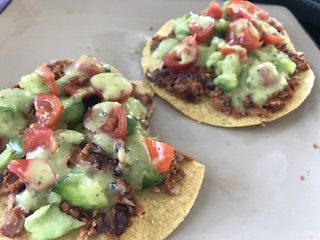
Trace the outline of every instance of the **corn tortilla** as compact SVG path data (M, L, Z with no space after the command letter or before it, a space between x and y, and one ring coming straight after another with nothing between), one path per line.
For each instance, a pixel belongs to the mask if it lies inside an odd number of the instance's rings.
M176 185L180 187L180 193L174 196L163 193L158 193L150 189L137 192L137 197L145 209L145 215L140 219L136 217L131 220L133 220L132 224L120 238L124 240L133 240L148 239L159 240L164 239L174 231L187 216L197 197L203 180L205 168L202 164L194 161L183 164L183 168L186 174L186 178ZM8 201L8 197L0 197L0 220L2 223L8 213L3 209L7 209ZM30 234L26 233L18 238L8 238L0 235L0 239L7 240L26 240L31 239ZM78 231L74 231L58 239L65 240L71 240L76 239ZM92 239L112 239L101 233L98 237Z
M175 230L186 217L194 204L200 190L203 181L205 168L203 165L195 161L187 161L181 166L187 175L184 180L176 184L180 191L179 195L171 195L164 193L156 193L153 188L137 191L136 195L139 201L144 207L145 213L142 218L134 217L132 219L132 224L120 238L124 240L131 240L150 239L159 240L164 239ZM2 225L8 214L8 208L11 201L7 196L0 196L0 226ZM141 80L137 81L130 81L135 84L140 93L148 93L152 95L155 93L146 82ZM25 240L32 239L30 234L25 232L21 237L10 238L0 235L0 240ZM57 239L64 240L72 240L77 238L78 231L75 230ZM113 239L104 234L101 234L93 239ZM122 75L120 71L110 65L110 71Z
M151 81L147 80L150 85L158 95L182 113L193 120L211 125L223 127L241 127L261 124L275 120L287 114L300 106L310 93L314 83L314 72L310 69L302 72L298 75L300 85L296 88L293 96L285 102L285 107L279 111L271 114L267 117L258 117L253 113L246 117L238 118L237 119L227 115L215 109L211 106L209 96L202 96L198 104L188 103L172 95L172 94L157 86ZM153 58L150 48L152 41L150 38L146 43L142 53L141 65L144 75L148 70L153 71L161 66L161 61ZM158 31L155 35L166 36L172 31L175 20L173 19L166 22ZM295 50L294 46L287 33L285 32L286 41L289 48Z

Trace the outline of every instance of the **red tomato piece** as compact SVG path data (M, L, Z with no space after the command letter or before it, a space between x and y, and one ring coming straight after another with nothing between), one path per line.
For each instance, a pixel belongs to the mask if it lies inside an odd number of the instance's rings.
M188 36L177 46L168 52L164 54L163 59L165 65L169 68L173 70L184 70L190 68L195 64L199 57L199 51L195 36Z
M120 139L124 140L126 138L127 134L127 118L126 113L121 104L119 107L113 108L111 110L108 114L106 118L102 120L103 124L100 128L101 130L109 135L113 138L116 139Z
M236 45L231 46L231 45L226 44L224 45L219 46L219 49L222 55L225 56L229 54L237 54L239 56L242 63L246 63L247 61L247 49L244 48L240 46Z
M36 95L35 99L34 104L36 111L35 115L38 120L38 124L42 127L46 127L50 128L54 126L59 120L62 114L64 108L61 102L57 96L52 94L40 93Z
M174 156L174 147L166 143L160 142L150 138L145 138L145 143L148 149L151 159L152 162L158 172L165 172L169 170L172 160L173 162Z
M12 172L14 173L21 178L24 178L24 174L27 170L29 165L29 160L23 159L25 160L11 160L8 166L8 169Z
M215 27L215 21L212 17L210 23L206 28L205 26L205 28L198 23L194 21L190 22L189 27L190 34L196 36L196 41L199 43L204 43L207 41L211 34L213 34Z
M49 128L41 127L37 127L35 128L28 128L24 131L23 144L23 148L26 153L29 152L33 151L39 147L40 147L51 153L53 153L56 149L55 133Z
M221 6L215 1L217 0L212 0L209 5L207 9L202 13L202 15L209 16L213 18L218 19L222 17L222 11Z
M255 14L261 19L265 21L268 21L269 20L269 16L268 12L260 7L256 6L255 7Z
M78 59L76 60L75 64L75 68L77 71L85 73L87 76L91 77L94 75L104 72L105 70L101 63L95 58L90 56L84 55L83 55Z
M43 159L39 158L33 159L11 160L8 166L9 170L14 173L25 183L30 187L39 191L43 191L52 186L58 181L56 175L49 164Z
M260 40L259 32L258 31L248 19L242 18L240 18L230 23L226 36L226 38L227 42L231 45L239 45L247 49L248 50L253 50L258 48L263 44Z
M245 10L250 13L253 14L255 10L255 8L254 4L248 1L235 0L231 0L227 6L226 8L226 12L231 15L235 15L234 14L239 12L240 9L242 11Z
M270 34L266 32L262 32L262 38L261 36L262 41L266 44L270 44L277 45L283 42L284 41L284 37L279 34Z
M57 96L60 94L55 81L55 76L51 71L49 67L45 64L43 64L39 66L35 71L38 75L42 77L44 81L50 89L53 94Z

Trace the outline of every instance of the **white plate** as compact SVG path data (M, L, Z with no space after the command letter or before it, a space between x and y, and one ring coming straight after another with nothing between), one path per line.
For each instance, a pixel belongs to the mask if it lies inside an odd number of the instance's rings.
M205 179L199 197L190 214L169 239L228 239L232 240L243 239L275 240L279 239L320 239L320 150L313 147L314 143L320 145L320 107L319 82L316 81L313 91L305 102L297 110L282 118L263 127L249 127L237 129L226 129L199 124L182 115L160 99L155 99L156 107L151 122L152 132L181 150L193 156L206 165ZM168 19L178 17L189 11L200 12L210 1L198 0L153 0L119 1L111 0L89 1L64 0L56 1L15 0L0 17L0 82L2 87L18 82L21 76L32 71L40 64L54 59L75 58L83 54L89 54L115 66L130 79L142 79L140 64L141 50L146 40ZM306 53L317 78L320 74L319 61L320 52L292 14L284 7L269 5L262 5L267 11L283 23L297 49Z

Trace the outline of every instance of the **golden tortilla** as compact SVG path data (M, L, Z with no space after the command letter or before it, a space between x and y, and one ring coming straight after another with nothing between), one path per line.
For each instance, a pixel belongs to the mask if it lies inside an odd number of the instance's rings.
M137 192L137 197L140 202L144 206L145 212L144 216L140 219L136 217L132 218L133 222L132 224L120 238L124 240L138 240L145 239L160 240L164 239L172 233L187 216L197 197L203 180L205 168L203 164L193 161L183 164L183 168L186 174L186 178L181 182L176 185L180 187L180 194L171 196L167 194L154 192L153 189L142 190ZM5 209L7 209L8 199L7 197L0 197L0 222L2 223L6 216L7 212ZM18 238L9 238L0 236L0 239L7 240L26 240L31 239L30 234L26 233ZM72 240L76 239L77 231L73 231L59 238L61 240ZM100 234L96 239L111 239L104 234Z
M135 192L140 203L144 206L145 214L141 219L136 217L132 217L132 224L120 238L124 240L134 240L147 239L160 240L164 239L175 230L186 217L194 204L200 190L203 181L205 168L203 165L195 161L187 161L182 167L186 174L185 179L177 184L177 187L181 189L179 195L171 195L163 193L157 193L151 188ZM7 216L9 200L7 196L0 197L0 227ZM132 81L136 86L140 93L148 93L152 95L155 93L146 82L141 80L139 81ZM0 235L0 240L25 240L32 239L30 233L25 233L21 236L16 238L9 238ZM78 231L75 230L59 238L61 240L73 240L77 238ZM105 234L101 234L97 237L91 239L111 239ZM110 68L112 72L122 75L117 69L111 66Z
M150 85L158 95L178 110L193 120L211 125L223 127L240 127L263 124L277 119L287 114L300 106L310 93L313 86L315 77L313 71L310 69L300 73L298 77L300 84L296 89L294 94L291 99L287 100L283 109L266 117L258 117L253 113L246 117L238 118L237 119L227 115L217 110L212 107L208 96L203 96L198 104L188 103L174 96L170 93L161 88L157 87L153 82L147 80ZM144 75L148 70L153 71L161 66L161 61L153 58L150 48L152 42L150 38L146 43L142 53L141 63ZM155 35L166 36L172 31L175 20L173 19L165 23L158 31ZM294 46L286 32L285 33L288 47L294 51Z

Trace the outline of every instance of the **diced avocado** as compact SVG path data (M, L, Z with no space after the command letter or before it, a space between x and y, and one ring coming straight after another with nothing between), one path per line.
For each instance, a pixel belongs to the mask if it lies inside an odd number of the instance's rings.
M190 18L192 18L193 13L190 12L185 14L181 17L175 20L174 28L174 32L177 37L178 38L182 39L190 34L189 29L189 24Z
M54 203L58 205L62 202L61 196L60 196L56 193L51 191L51 188L50 190L42 191L37 191L30 188L27 188L20 193L16 195L15 200L17 204L17 206L23 209L28 210L34 211L45 205Z
M159 46L156 49L152 54L152 56L154 59L158 59L161 60L164 54L169 51L173 48L178 45L180 41L178 39L174 38L168 38L160 42Z
M138 100L132 97L129 97L126 101L122 103L122 105L124 108L127 114L129 114L139 120L144 119L146 119L145 118L147 114L147 110L145 106Z
M27 91L27 90L19 88L8 88L0 90L0 107L2 107L3 108L3 112L12 112L10 113L16 112L20 112L25 113L29 111L29 105L34 99L34 95ZM5 109L8 111L4 111Z
M27 75L24 75L21 79L19 83L19 85L20 87L29 91L34 94L41 93L49 93L51 92L49 87L46 85L41 76L40 76L36 73L34 72Z
M215 28L215 32L217 33L221 33L225 34L227 32L230 22L231 21L228 21L222 18L221 18L217 20L216 19Z
M22 146L22 136L18 137L18 138L10 140L9 141L6 145L6 149L0 154L0 173L1 173L5 170L12 159L18 159L22 158L25 154L23 149Z
M212 49L217 51L218 49L218 45L222 43L226 43L226 40L217 36L214 36L212 39L210 44L211 48Z
M83 118L87 110L81 99L80 97L80 99L73 96L71 96L67 99L62 101L62 103L64 106L64 110L61 117L61 121L67 124L75 124L82 121Z
M294 72L296 68L296 64L292 61L290 60L292 59L286 58L285 57L277 60L273 61L273 63L276 67L279 72L282 72L288 75L292 75Z
M132 135L128 136L125 143L125 147L127 151L127 156L130 160L129 169L122 168L125 174L124 179L129 182L134 189L140 189L149 187L155 185L163 180L163 175L155 170L151 162L150 157L148 151L145 146L144 141L144 136L139 132L137 132Z
M237 78L241 75L242 69L242 68L239 56L235 54L228 54L225 58L217 62L216 67L216 73L219 75L227 73L234 73Z
M100 174L90 175L89 173L83 172L75 173L71 172L56 185L53 189L53 191L60 195L64 199L70 203L75 206L79 206L85 209L109 209L112 203L108 197L108 185L114 180L112 176L109 176Z
M142 188L148 188L160 183L163 181L163 174L155 170L150 168L149 171L144 171L143 176Z
M208 57L206 63L206 67L209 69L215 67L216 67L217 63L222 59L223 59L223 57L220 51L214 51L216 52L212 52Z
M265 46L251 52L250 55L255 57L259 59L262 62L272 62L276 67L278 72L281 72L290 75L295 71L296 65L289 57L287 54L277 49L274 45L270 44Z
M58 206L54 204L48 205L42 207L37 210L32 214L30 216L26 217L24 226L27 231L31 233L32 239L55 239L64 235L74 229L76 229L84 225L85 223L73 218L60 210Z
M232 90L234 89L238 86L238 82L237 77L235 73L224 73L218 76L213 80L215 85L219 87L223 92L227 92Z
M135 133L135 132L138 128L138 120L134 117L128 114L127 115L127 131L128 135L131 135Z
M199 57L196 63L196 66L205 66L206 64L206 62L208 58L214 50L215 49L212 49L210 45L209 47L202 45L198 45L199 52L199 54L200 52Z

